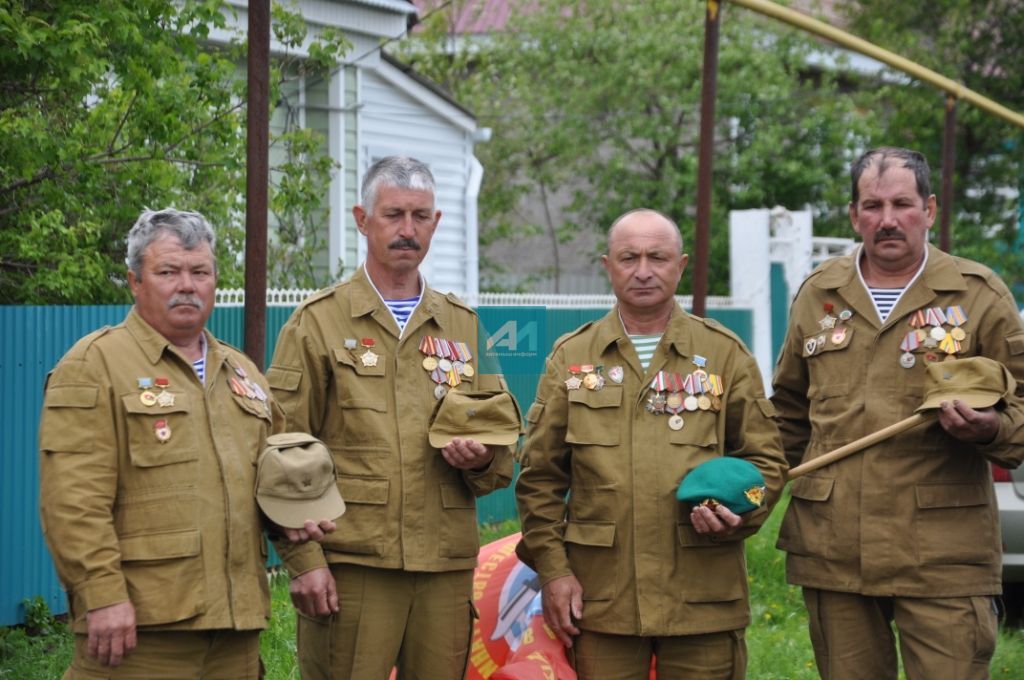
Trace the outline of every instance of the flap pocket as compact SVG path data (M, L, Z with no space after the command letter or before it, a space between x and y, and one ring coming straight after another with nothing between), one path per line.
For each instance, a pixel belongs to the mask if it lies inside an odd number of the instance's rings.
M621 405L623 391L621 387L606 385L603 389L595 390L581 389L568 391L568 400L570 403L581 404L593 409L617 407Z
M346 503L381 505L387 504L389 492L389 480L385 478L378 478L339 476L337 480L340 493Z
M544 402L534 402L527 411L526 418L526 422L533 424L537 423L546 406Z
M569 521L566 526L564 537L565 542L598 547L610 547L614 546L615 528L614 522L591 522Z
M67 385L50 387L45 391L44 407L49 408L95 408L98 398L98 387L94 386Z
M275 366L271 366L267 372L266 377L271 388L287 391L294 391L298 390L302 376L302 370L286 368Z
M828 330L822 330L812 335L805 337L803 341L803 357L805 358L833 351L846 349L850 345L854 329L849 326L842 325Z
M778 414L773 402L767 398L758 398L756 401L757 405L761 411L762 415L768 418L775 418Z
M964 507L986 505L989 500L988 490L985 486L977 484L962 484L951 483L947 484L918 484L915 488L918 508L933 508Z
M442 506L446 509L475 509L475 498L464 483L459 482L453 483L441 483Z
M830 497L834 487L835 479L822 477L805 476L794 481L791 488L792 497L808 501L821 502L828 500Z
M370 376L383 377L386 373L386 364L385 355L380 351L375 348L364 348L364 351L357 355L351 350L340 348L336 348L333 350L336 362L349 367L358 375L363 376ZM367 361L362 358L371 351L377 357L373 361L373 365L367 365Z
M119 542L122 561L164 560L199 555L201 546L200 532L195 529L183 531L122 537Z

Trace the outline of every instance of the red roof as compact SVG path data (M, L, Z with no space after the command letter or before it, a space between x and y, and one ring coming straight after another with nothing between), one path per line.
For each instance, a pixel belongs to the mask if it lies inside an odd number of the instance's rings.
M510 5L516 4L516 0L467 0L461 1L457 0L439 11L454 13L453 29L456 34L483 34L504 29L511 13ZM434 9L445 4L447 0L411 0L418 10L421 18Z

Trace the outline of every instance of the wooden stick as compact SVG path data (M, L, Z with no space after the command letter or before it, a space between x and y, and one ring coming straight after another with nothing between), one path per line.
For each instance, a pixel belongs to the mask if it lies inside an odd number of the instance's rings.
M930 411L922 413L917 413L907 418L831 451L789 470L788 480L792 480L814 470L839 460L870 446L924 423L933 421L937 415L937 411Z

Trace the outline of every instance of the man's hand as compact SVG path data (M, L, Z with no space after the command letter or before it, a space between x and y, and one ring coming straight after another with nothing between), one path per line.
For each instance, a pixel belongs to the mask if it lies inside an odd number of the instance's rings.
M494 456L493 452L486 446L471 439L454 438L451 442L441 449L441 454L450 465L461 470L480 470L489 465Z
M310 617L326 616L338 612L340 608L333 574L328 567L319 567L303 574L293 579L290 585L290 593L293 604L299 611Z
M732 534L743 525L744 521L743 517L732 512L724 505L718 504L714 510L705 506L695 506L691 512L690 519L697 533L714 537L728 536Z
M993 442L999 431L999 416L997 411L992 407L976 410L957 400L950 402L941 402L938 414L939 422L948 434L961 441L980 444L987 444Z
M134 650L137 642L136 633L136 622L134 606L129 601L87 611L86 617L88 634L88 653L103 665L115 667L120 665L124 657Z
M572 574L554 579L543 586L542 593L542 601L543 615L545 622L565 647L569 648L573 646L572 637L581 633L574 623L582 618L583 609L582 600L583 589L576 577Z
M318 542L322 542L326 535L333 532L336 528L335 522L326 519L322 519L318 522L309 519L305 520L303 528L288 528L280 527L281 533L290 541L294 543L304 543L310 540Z

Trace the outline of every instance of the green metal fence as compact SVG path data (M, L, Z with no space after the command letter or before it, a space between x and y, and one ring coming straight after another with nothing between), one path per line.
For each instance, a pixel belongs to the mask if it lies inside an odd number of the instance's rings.
M120 323L130 307L122 306L0 306L0 327L3 331L0 347L0 518L0 544L6 548L6 557L0 561L0 626L24 622L23 599L41 595L54 613L66 612L66 602L44 543L38 519L38 461L37 438L43 383L47 373L78 338L103 326ZM607 310L587 309L544 309L544 333L537 340L542 355L560 335L605 314ZM217 307L208 325L213 334L232 345L241 346L243 335L243 309L239 307ZM512 518L516 513L512 488L498 491L478 500L480 522L492 522ZM751 311L731 309L708 312L748 342L752 335ZM532 402L540 369L532 373L508 373L509 386L524 409ZM292 308L272 307L267 310L267 365L274 349L278 332L292 312ZM491 308L480 308L482 318Z

